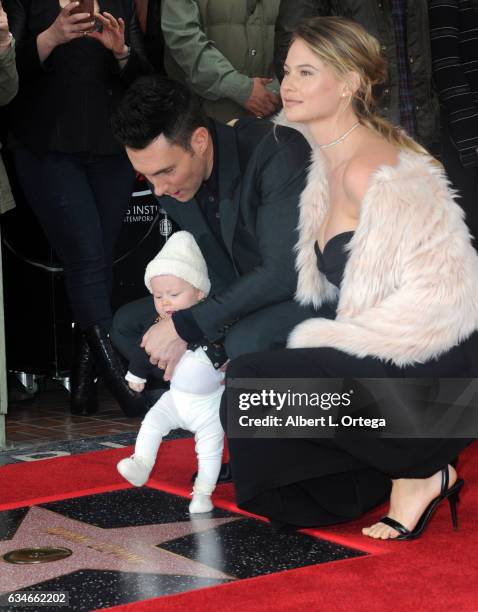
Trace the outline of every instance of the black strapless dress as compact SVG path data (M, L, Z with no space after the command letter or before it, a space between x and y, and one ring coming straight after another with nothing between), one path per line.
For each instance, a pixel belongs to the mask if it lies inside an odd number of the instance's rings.
M354 232L351 231L338 234L329 240L325 246L322 254L318 242L315 243L314 247L317 258L317 268L326 276L327 280L336 286L340 287L347 260L346 246L353 236Z
M471 440L455 439L365 439L346 436L333 438L283 439L228 438L230 458L238 506L278 522L305 527L331 524L354 519L387 499L390 493L392 477L428 477L455 459L459 453ZM353 377L357 378L432 377L477 377L475 356L478 352L478 333L471 338L432 362L401 369L373 358L360 359L334 349L319 348L270 351L245 355L231 362L227 374L230 378L332 378ZM316 243L317 266L330 282L340 287L348 255L345 249L354 232L344 232L329 240L322 252ZM221 409L221 419L226 429L228 410L237 410L236 406L228 406L225 392ZM320 310L319 316L335 318L336 303Z

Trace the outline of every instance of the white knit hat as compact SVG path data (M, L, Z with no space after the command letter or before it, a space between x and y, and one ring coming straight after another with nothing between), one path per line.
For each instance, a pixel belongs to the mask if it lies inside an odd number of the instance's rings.
M186 231L179 231L172 234L156 257L147 264L144 280L147 288L152 294L151 283L151 279L156 276L163 275L173 275L182 279L201 291L207 296L210 290L211 285L208 275L207 266L203 256L192 234Z

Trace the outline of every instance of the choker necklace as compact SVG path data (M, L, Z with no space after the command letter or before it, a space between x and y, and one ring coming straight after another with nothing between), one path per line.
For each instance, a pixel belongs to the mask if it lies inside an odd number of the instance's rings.
M338 144L347 138L348 135L356 128L361 124L358 120L357 122L350 127L344 134L332 141L326 144L320 145L318 145L320 149L324 149L332 147Z

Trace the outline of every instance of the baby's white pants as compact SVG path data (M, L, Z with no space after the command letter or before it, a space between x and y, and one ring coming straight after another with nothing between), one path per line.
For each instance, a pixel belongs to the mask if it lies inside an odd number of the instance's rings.
M171 382L171 386L152 407L143 420L136 442L134 455L146 465L153 467L163 437L173 429L180 428L190 431L195 434L196 452L198 459L198 474L197 483L203 483L214 486L217 480L221 465L224 438L224 434L219 417L219 405L224 388L221 384L223 374L215 370L203 349L199 348L194 351L186 351L175 369Z

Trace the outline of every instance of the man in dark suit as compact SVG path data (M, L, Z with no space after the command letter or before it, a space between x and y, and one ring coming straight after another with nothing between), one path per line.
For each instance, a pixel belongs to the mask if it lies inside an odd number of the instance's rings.
M172 318L161 321L150 327L154 314L153 299L146 298L123 307L115 317L111 338L127 358L144 335L142 343L152 362L165 370L164 379L169 380L176 364L190 343L198 343L204 338L211 342L223 339L228 357L284 345L289 332L299 322L313 315L310 309L293 302L297 281L293 249L297 239L298 208L299 198L305 184L310 148L301 134L289 128L272 125L264 120L242 119L234 127L223 125L204 116L198 99L182 84L154 75L138 80L127 92L113 118L113 129L116 136L124 145L133 166L148 179L161 206L181 228L193 234L206 260L212 284L210 297L189 309L173 313Z

